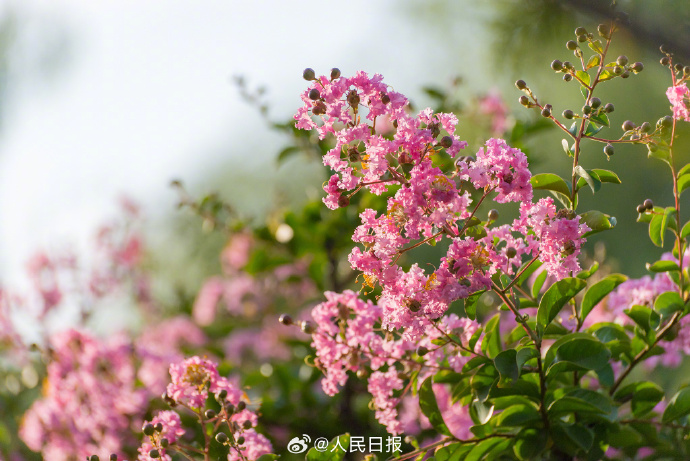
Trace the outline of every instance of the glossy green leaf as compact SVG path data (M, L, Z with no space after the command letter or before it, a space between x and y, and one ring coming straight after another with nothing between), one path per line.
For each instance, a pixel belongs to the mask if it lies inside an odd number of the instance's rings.
M652 242L655 246L661 247L663 246L661 234L662 223L663 215L654 215L651 220L649 227L649 236Z
M471 294L468 298L465 299L465 312L468 318L472 320L476 320L476 310L478 301L482 294L486 292L486 290L482 290Z
M589 74L583 71L576 71L575 75L586 85L589 86L590 84L591 78Z
M598 54L602 54L603 52L603 47L601 41L597 39L592 41L588 43L588 45L594 52Z
M439 461L457 461L464 460L467 453L472 449L473 445L469 444L458 443L454 443L441 448L434 453L434 460Z
M554 425L554 431L558 440L560 431L564 437L564 438L571 442L579 449L586 452L591 450L594 439L594 435L592 431L580 424L568 424L560 422L556 425Z
M537 323L545 328L558 314L565 304L586 286L586 281L578 278L565 278L553 284L545 293L540 301L537 316Z
M515 349L508 349L499 353L494 360L494 365L499 373L500 377L498 385L500 387L505 387L510 386L515 382L516 382L519 376L519 371L516 360L517 352Z
M601 111L601 112L597 114L590 117L590 121L597 123L604 126L609 127L610 123L608 117L605 112Z
M667 207L664 212L663 216L662 216L660 232L661 245L663 247L665 234L670 222L669 219L670 215L675 212L675 208L671 207Z
M673 261L664 260L660 260L653 263L654 264L647 263L646 266L647 270L654 272L660 272L679 271L680 269L677 263Z
M500 314L497 314L487 322L484 330L486 335L482 341L481 348L482 352L491 358L496 357L502 350L499 326L500 318Z
M578 398L570 396L565 396L556 400L548 407L547 412L551 418L558 418L566 414L573 413L583 413L606 414L604 410L594 404Z
M660 316L649 307L640 305L634 305L629 309L628 309L623 312L647 333L651 329L655 329L658 327L660 320Z
M522 430L516 435L513 450L516 457L522 461L531 461L537 459L539 454L545 449L547 441L547 436L545 438L542 430L531 428L527 428Z
M680 233L680 237L683 238L688 237L686 236L690 235L690 221L688 221L683 227Z
M577 337L562 343L558 348L555 355L554 362L548 367L547 376L565 371L588 370L598 370L606 366L611 355L607 347L597 339L590 336L589 338Z
M586 291L581 304L580 316L581 320L584 320L595 306L607 295L622 283L628 280L626 276L619 274L611 274L593 285Z
M632 383L621 388L614 395L614 399L621 402L631 401L631 408L635 417L640 418L645 416L654 409L654 408L664 397L664 392L662 388L656 384L648 381Z
M682 311L684 307L684 303L679 294L674 291L670 291L660 294L655 300L653 309L663 317L669 317L678 311Z
M677 393L674 396L670 401L663 414L662 418L662 422L669 423L689 414L690 412L690 386L682 389Z
M542 271L537 277L535 280L531 289L531 293L534 298L537 299L540 292L548 275L548 271Z
M576 276L581 279L585 280L589 278L595 273L598 271L599 267L599 263L595 261L590 267L589 269L580 271Z
M594 136L600 132L604 127L603 125L598 125L594 123L588 122L585 129L584 133L584 136Z
M479 461L484 459L485 455L489 453L494 447L505 441L501 438L497 437L493 437L482 441L476 444L468 454L465 458L465 461Z
M679 178L682 176L687 174L690 173L690 163L684 166L678 171L677 176Z
M532 405L517 404L506 409L496 416L496 425L502 427L507 426L511 427L518 426L523 426L529 423L540 420L541 416L538 410Z
M322 452L312 448L307 452L306 461L343 461L349 447L350 437L350 433L345 433L332 439L325 451Z
M444 421L438 406L432 385L432 378L430 375L423 383L419 391L419 404L423 414L428 418L432 426L439 432L446 435L451 435Z
M581 221L588 225L591 230L584 235L587 236L606 230L614 228L617 222L615 217L610 216L596 210L592 210L581 214Z
M590 171L597 175L597 176L602 183L606 183L621 184L621 181L617 174L612 171L604 169L592 169Z
M690 175L685 175L678 178L678 189L680 195L681 193L689 187L690 187Z
M604 81L609 80L616 77L616 75L612 72L610 70L604 69L601 73L599 77L599 81Z
M601 186L601 182L597 179L593 178L581 165L577 165L574 170L575 174L584 180L589 186L593 193L599 190Z
M536 174L530 179L533 189L542 190L549 190L558 192L566 196L569 196L571 192L567 183L557 175L549 173Z

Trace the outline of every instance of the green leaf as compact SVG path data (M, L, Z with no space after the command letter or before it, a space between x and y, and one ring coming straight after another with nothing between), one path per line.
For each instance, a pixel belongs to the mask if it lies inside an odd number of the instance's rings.
M306 455L306 461L343 461L349 447L350 433L346 433L332 439L325 451L321 452L316 450L316 448L311 448Z
M545 293L540 301L537 316L537 323L545 328L558 314L565 304L586 286L586 281L578 278L565 278L553 284Z
M600 132L604 127L603 125L601 126L598 125L590 122L588 122L585 129L584 133L584 136L594 136Z
M661 223L660 233L661 243L661 247L662 245L663 247L665 234L670 222L669 221L669 216L671 216L671 214L675 212L675 208L671 207L667 207L664 212Z
M677 174L677 178L679 178L684 175L690 173L690 164L686 164L684 167L679 170Z
M680 234L680 237L683 238L688 237L686 236L690 235L690 221L688 221L683 227Z
M479 366L490 362L490 359L486 358L483 356L476 356L472 358L463 366L462 371L464 374L478 367Z
M485 335L481 345L481 351L491 358L496 357L502 350L499 326L500 318L500 314L497 314L487 322L485 328Z
M654 306L654 310L664 318L670 317L674 313L678 311L682 311L684 307L684 303L679 294L674 291L669 291L661 294L655 299Z
M646 416L664 397L664 390L656 384L646 381L632 383L621 388L614 395L614 399L620 402L632 401L631 408L635 417L640 418Z
M468 454L465 458L465 461L479 461L483 459L485 455L491 451L495 446L505 441L501 438L495 437L494 438L490 438L476 444Z
M659 247L663 246L661 235L661 231L663 216L661 215L654 215L649 225L649 236L653 244Z
M523 426L529 423L540 420L541 416L537 409L532 405L517 404L509 407L496 416L496 425L501 427L506 426L510 427Z
M583 270L576 275L577 277L582 279L585 280L589 278L595 273L598 271L599 267L599 263L595 261L592 265L588 270Z
M586 338L582 337L576 337L562 343L558 348L555 355L554 362L548 367L547 376L566 371L579 371L598 370L606 366L611 355L607 347L597 339L590 336Z
M472 449L473 445L469 444L459 443L454 443L441 448L434 453L434 461L459 461L465 459L465 455Z
M520 276L515 283L516 286L520 286L526 280L542 265L541 261L533 261L535 262L529 261L524 263L517 272L521 272Z
M609 80L616 77L614 73L607 69L604 69L601 73L599 77L599 81L604 81Z
M468 298L465 299L465 312L468 318L472 320L476 320L476 310L478 301L481 296L487 290L482 290L471 294Z
M565 153L571 157L573 156L573 154L570 148L569 143L567 139L562 139L562 146Z
M535 280L531 289L531 293L534 298L536 299L541 291L541 290L548 275L548 271L542 271L537 277Z
M593 67L598 66L601 62L601 57L597 54L595 54L590 57L587 63L586 68L587 70Z
M598 54L602 54L603 53L603 49L601 41L597 39L588 43L588 45L594 52Z
M419 400L420 408L431 424L437 431L445 435L451 435L444 421L438 406L432 385L432 378L430 375L423 383L419 391Z
M528 461L538 459L538 454L545 449L548 437L544 437L543 431L532 428L525 428L518 433L515 438L515 442L513 446L513 450L517 458L522 461Z
M594 439L594 432L578 423L570 425L562 422L560 422L554 426L555 438L557 440L564 438L571 442L579 449L586 452L591 449Z
M660 322L660 316L649 307L640 305L633 305L630 309L624 310L624 313L634 321L646 333L651 329L656 329Z
M581 305L580 316L582 321L586 318L593 308L607 295L627 279L626 275L617 274L613 274L608 276L596 283L586 291Z
M617 222L615 217L610 216L596 210L590 210L580 215L581 219L591 230L584 235L587 236L606 230L614 228Z
M556 400L548 407L547 411L550 417L557 418L569 413L583 413L606 414L606 411L596 405L581 399L570 396L565 396Z
M580 165L577 165L574 170L574 173L581 178L588 184L594 194L601 186L601 182L597 180L596 183L594 178Z
M480 327L479 327L472 336L469 341L468 346L470 350L474 350L475 346L484 330Z
M660 260L653 263L654 264L647 263L646 266L647 270L654 272L660 272L679 271L680 269L677 263L673 261L664 260Z
M662 422L667 423L677 420L690 413L690 386L682 389L677 393L674 396L670 401L662 416Z
M621 181L617 174L612 171L603 169L593 169L588 171L595 173L598 177L602 183L604 182L608 183L621 184Z
M516 360L517 352L515 349L508 349L499 353L494 360L494 365L499 373L500 377L498 385L500 387L509 387L515 382L516 382L519 376L519 371Z
M586 72L582 71L576 71L575 75L582 81L585 85L590 86L591 79L590 75Z
M690 175L684 175L678 179L678 187L679 195L690 186Z
M561 193L566 196L570 196L571 191L567 183L557 175L549 173L536 174L530 179L533 189L544 190L549 190Z
M592 116L590 116L590 121L594 122L601 125L608 127L610 126L610 122L605 112L602 111L597 114Z
M300 151L300 149L296 146L289 146L280 151L280 152L277 157L277 162L279 165L285 162L288 158L292 156L296 153Z

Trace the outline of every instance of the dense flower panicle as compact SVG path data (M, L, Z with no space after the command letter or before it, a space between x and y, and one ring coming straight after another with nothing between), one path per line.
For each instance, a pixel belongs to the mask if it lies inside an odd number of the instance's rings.
M581 269L577 259L582 245L587 241L583 235L591 229L585 224L580 222L580 217L573 212L566 210L557 211L552 199L550 198L541 199L536 203L523 203L520 208L520 217L514 221L513 228L524 234L527 245L526 252L533 257L537 256L549 274L560 280Z
M243 457L242 459L235 449L231 449L228 455L228 461L240 461L244 459L255 460L261 456L272 452L273 448L270 442L263 434L258 433L253 429L242 432L242 436L245 438L245 442L241 447L240 451Z
M690 92L685 83L675 86L669 87L666 93L670 103L672 104L673 117L678 120L690 121Z
M486 146L477 152L476 159L472 162L459 162L459 178L471 181L476 189L494 189L498 194L494 201L501 203L512 202L531 202L533 194L530 181L531 175L526 155L518 149L509 147L504 140L492 138L486 142Z
M210 360L195 356L178 363L171 363L169 370L172 382L167 386L167 395L177 402L195 408L203 408L210 391L213 395L223 389L228 390L228 400L235 403L239 402L242 392L226 378L222 377L218 374L217 365Z
M371 394L377 420L382 424L386 426L387 431L392 434L402 434L402 425L398 419L398 413L396 407L400 400L394 396L394 391L401 390L403 386L403 382L395 368L391 367L386 372L376 371L371 374L368 381L368 390Z

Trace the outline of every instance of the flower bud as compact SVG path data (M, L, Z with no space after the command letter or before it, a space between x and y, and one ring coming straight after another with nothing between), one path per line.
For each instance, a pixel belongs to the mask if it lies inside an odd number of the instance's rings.
M109 461L117 461L118 459L118 458L117 454L111 454L109 457Z
M507 249L506 247L506 256L510 259L514 258L517 254L517 252L516 248L512 247L508 247Z
M574 253L576 249L576 245L573 241L569 240L570 241L565 242L563 249L563 254L567 256L568 255L570 255Z
M567 109L563 111L562 116L566 119L572 119L574 116L573 110Z
M304 333L308 334L312 334L316 331L316 327L314 323L310 321L303 321L301 325L301 329Z
M251 429L252 427L252 422L249 420L245 420L242 425L245 430Z
M678 64L675 64L674 68L676 72L680 72L682 71L684 66L680 63L676 63Z
M330 76L331 80L333 80L339 78L341 75L341 71L337 68L333 68L332 67Z
M381 100L383 104L387 104L390 103L390 97L387 95L389 94L382 93L381 98Z
M237 411L240 412L246 409L246 405L247 405L245 401L243 400L241 400L237 405Z
M613 73L616 75L621 75L623 72L623 68L619 66L615 66L613 69Z
M162 432L163 428L163 424L160 422L159 422L154 425L154 430L159 433Z
M418 355L421 357L427 354L429 351L426 347L422 346L419 346L416 351L417 355Z
M646 209L646 208L643 204L639 204L636 209L639 214L645 213Z
M644 67L643 63L639 62L635 62L630 68L631 68L633 72L637 73L641 72L644 68Z
M356 90L350 90L348 93L347 97L347 101L350 106L354 108L358 106L360 102L360 97L358 94Z
M157 459L155 458L160 458L160 454L159 450L154 448L149 452L149 456L152 458Z
M607 156L608 157L612 156L614 153L614 148L612 144L611 143L607 143L605 147L604 146L603 151Z
M293 324L294 322L292 318L289 314L282 314L279 319L279 322L284 325L288 326Z
M99 461L99 457L96 455L91 455L88 459L88 461Z
M570 73L563 75L563 80L566 82L572 81L573 77Z
M488 220L490 221L494 221L498 219L499 215L499 214L498 210L494 209L491 209L488 213Z
M326 106L324 102L319 100L313 105L312 109L312 113L315 115L322 115L326 113Z
M660 64L664 66L668 66L670 63L670 58L667 56L661 57Z
M566 44L566 48L569 50L573 51L577 49L578 47L578 43L572 40L569 40Z
M617 58L616 63L620 66L624 66L629 62L627 56L623 55L622 55Z
M368 372L364 369L359 369L356 373L357 378L362 379L363 379L367 378L368 374Z
M553 61L552 60L551 67L552 69L557 72L562 70L563 69L563 65L561 61L557 59Z
M441 139L440 144L441 146L445 148L449 148L452 146L453 142L453 141L452 137L448 136L445 136Z
M347 207L350 203L350 202L349 198L345 195L340 195L338 198L337 202L339 207L342 208Z
M211 419L215 417L216 416L216 412L212 409L209 409L205 411L205 416L207 419Z
M666 45L664 44L662 44L659 48L660 52L665 54L669 54L669 51Z
M551 116L551 107L548 105L542 109L541 114L543 117L547 117L547 118Z
M220 403L222 403L227 397L228 392L227 391L226 389L221 389L216 395L216 400Z
M588 115L591 114L592 110L592 107L588 105L584 105L582 109L582 111L584 115Z
M409 310L414 313L418 312L421 308L421 303L417 300L413 299L409 299L405 302Z
M170 443L169 444L169 439L164 437L160 439L160 443L163 448L167 448L168 447Z
M601 104L601 100L598 98L595 97L590 100L590 104L593 109L595 109L599 108Z
M575 30L574 34L577 36L579 36L587 34L587 30L583 27L577 27Z
M320 92L315 88L314 88L310 90L308 94L309 99L314 100L318 100L320 97Z
M635 124L631 121L630 120L626 120L622 125L622 129L627 132L628 131L632 130L635 128Z
M240 436L237 440L238 445L243 445L245 442L245 438L242 436Z
M673 120L671 116L664 116L659 120L660 125L667 128L672 126L673 122Z
M651 131L652 129L651 125L649 122L645 122L640 126L640 130L644 133L647 133Z
M225 444L229 439L227 435L224 432L220 432L216 434L215 439L218 443Z
M519 102L524 106L528 106L529 104L529 100L527 96L523 95L521 97L520 95Z
M630 135L630 140L635 141L639 140L640 139L640 135L637 133L633 133L635 134Z
M303 78L308 81L316 80L315 79L315 74L314 70L310 68L306 68L303 72Z
M603 38L608 39L610 36L610 28L608 25L604 24L599 24L597 28L598 34Z
M568 70L572 70L574 68L572 63L569 61L564 61L563 63L563 67Z
M690 75L690 66L685 66L683 69L683 74L686 76Z
M517 80L515 84L516 86L519 90L523 90L527 89L527 86L525 81L523 80Z
M154 431L154 427L153 424L149 423L146 423L143 428L143 433L148 436L149 436L153 435Z
M614 111L615 109L614 105L612 103L608 103L604 106L604 110L606 113L610 113Z
M644 206L646 210L652 210L654 206L653 201L650 199L646 199L643 203Z
M578 36L577 37L577 41L581 43L582 43L588 40L586 35L580 35Z
M630 73L627 69L622 75L621 73L621 78L625 79L630 77Z

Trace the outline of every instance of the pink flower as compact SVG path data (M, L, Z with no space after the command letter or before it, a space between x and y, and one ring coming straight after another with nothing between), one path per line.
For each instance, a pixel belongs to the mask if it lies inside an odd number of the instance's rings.
M676 120L690 121L690 112L688 108L689 106L690 92L685 83L675 86L669 87L666 93L670 103L672 104L673 116Z
M138 450L139 454L138 461L155 461L155 458L151 458L149 454L154 447L159 451L160 459L167 461L172 459L170 455L166 453L166 449L161 447L160 440L166 438L170 444L174 444L185 432L183 428L179 415L173 411L168 410L166 411L161 411L149 422L155 426L158 422L162 424L162 429L160 432L156 431L152 436L144 436L144 441ZM145 421L144 426L149 423Z

